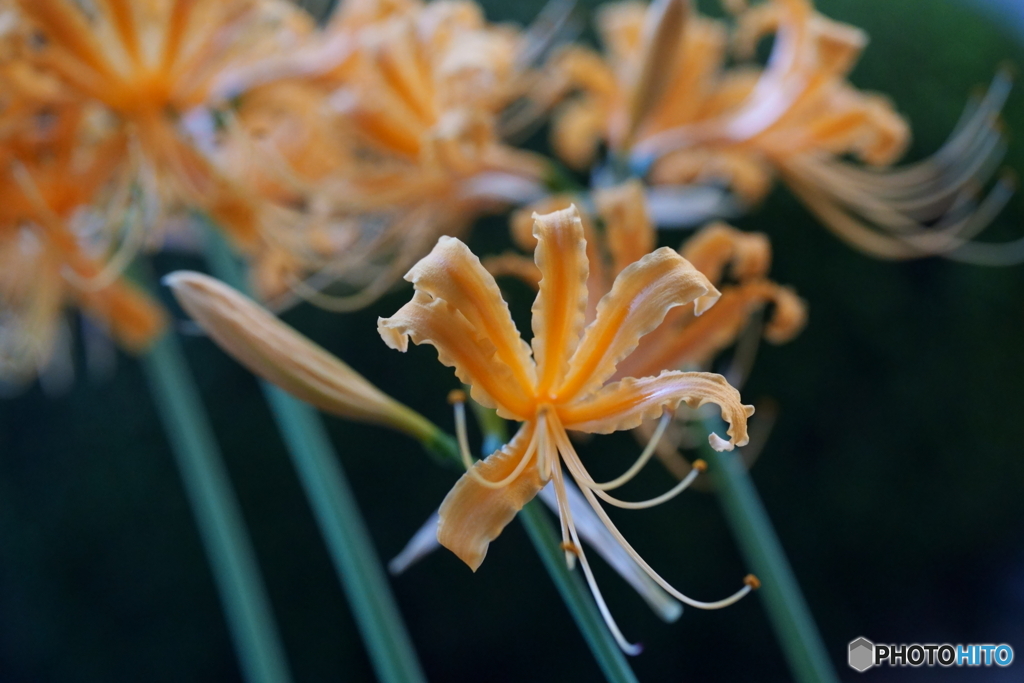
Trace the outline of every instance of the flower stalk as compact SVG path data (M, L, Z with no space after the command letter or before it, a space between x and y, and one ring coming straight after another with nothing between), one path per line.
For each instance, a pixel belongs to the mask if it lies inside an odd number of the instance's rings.
M763 582L759 593L795 680L799 683L836 683L837 679L817 629L780 542L740 455L735 452L717 452L704 442L700 454L710 464L709 471L724 513L746 563ZM720 428L720 421L705 420L705 429L712 434Z
M178 341L172 331L161 337L142 358L142 364L161 420L164 424L209 561L244 678L248 683L288 683L292 680L251 543L216 442Z
M426 679L348 482L322 421L313 408L263 379L261 386L310 503L377 676L384 683L416 683ZM245 277L224 240L212 230L207 230L206 256L214 273L238 289L245 289ZM417 425L430 425L421 416ZM421 440L429 436L429 431L419 433Z

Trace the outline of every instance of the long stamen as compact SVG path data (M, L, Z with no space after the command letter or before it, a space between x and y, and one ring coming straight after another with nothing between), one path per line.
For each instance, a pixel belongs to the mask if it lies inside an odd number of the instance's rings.
M459 444L461 458L468 474L478 483L487 488L498 489L506 487L518 478L532 460L534 454L538 449L538 440L536 432L529 444L526 452L512 472L504 478L498 481L488 480L478 472L469 450L465 408L466 394L460 390L454 390L449 393L448 399L454 408L457 439ZM544 418L543 414L539 417L538 431L544 430Z
M557 442L559 452L588 502L611 534L646 573L668 593L683 603L699 609L719 609L733 604L759 586L756 576L748 575L744 580L744 587L732 595L722 600L711 602L698 601L680 592L653 570L650 566L628 542L614 524L595 496L594 492L584 483L590 479L571 444L556 415L552 430Z
M555 485L555 490L559 505L560 515L563 526L568 532L571 539L573 558L578 557L589 587L604 621L622 651L632 656L642 653L642 645L629 643L623 636L609 610L598 587L588 562L571 516L571 512L562 477L560 464L556 462L552 469L552 479Z
M635 502L623 501L613 497L601 490L595 490L596 494L603 500L617 507L628 509L644 509L657 506L670 500L686 490L690 486L700 473L706 471L707 465L703 460L699 459L693 462L691 472L671 489L665 493L650 499Z
M671 411L664 409L657 427L644 450L634 463L626 472L616 479L603 483L596 483L588 484L593 490L607 491L620 487L634 478L639 471L643 468L653 455L673 416Z
M568 501L560 466L552 469L552 479L555 490L563 541L562 546L565 553L566 565L571 571L575 566L576 560L581 550L572 539L569 528L572 523L571 510Z

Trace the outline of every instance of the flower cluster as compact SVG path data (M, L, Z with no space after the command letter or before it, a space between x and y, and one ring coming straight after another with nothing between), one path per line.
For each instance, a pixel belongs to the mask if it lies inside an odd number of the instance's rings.
M277 310L303 298L339 312L365 306L396 285L403 273L443 235L463 235L479 215L539 200L568 178L555 161L512 144L551 114L553 150L564 163L617 183L630 173L645 179L654 224L695 223L754 205L779 177L833 231L863 251L889 259L939 254L976 262L1014 262L1020 248L969 242L1006 201L1011 187L1002 180L979 202L974 189L988 179L1003 149L997 118L1009 84L1002 74L937 155L908 169L889 169L905 148L910 128L883 96L858 91L846 78L867 40L862 31L821 16L808 0L727 3L732 21L705 18L686 0L608 4L596 16L604 52L568 42L571 8L557 4L528 29L490 23L470 0L345 0L322 26L298 6L284 0L4 0L0 5L0 254L6 264L1 283L0 377L28 379L49 361L64 304L75 304L130 349L141 349L163 328L161 310L122 276L140 250L196 243L194 215L203 214L248 258L255 290ZM776 36L766 67L756 62L754 47L766 33ZM785 304L770 287L749 285L746 298ZM732 197L708 204L706 191Z
M631 503L608 493L631 481L655 453L674 418L713 403L729 428L708 438L716 451L746 445L752 411L737 391L751 358L737 351L729 378L712 372L717 356L742 340L787 343L803 329L808 311L795 291L768 278L772 255L767 235L741 231L720 220L753 209L779 179L826 227L865 253L890 260L937 255L979 263L1009 263L1024 259L1024 241L999 246L970 241L1001 210L1013 187L992 177L1005 145L997 118L1010 84L1001 73L933 158L894 169L908 142L910 127L883 95L860 91L848 79L867 38L861 30L820 15L809 0L730 1L726 20L701 16L690 0L609 3L596 16L601 49L572 43L572 6L556 2L529 28L492 24L472 0L345 0L321 23L287 0L0 0L0 381L26 382L50 362L61 335L63 309L72 304L129 350L142 351L164 330L166 313L127 276L137 254L170 246L196 248L210 225L222 231L246 264L255 296L275 312L303 299L337 312L365 307L408 280L412 299L377 325L388 347L431 344L478 404L520 425L511 441L475 462L466 435L464 394L454 394L459 453L466 469L436 513L437 540L475 570L513 516L539 494L557 510L568 565L580 564L606 621L624 651L637 651L618 631L594 582L581 535L643 585L699 608L725 607L757 586L751 576L734 596L711 603L690 599L662 578L633 550L602 507L651 508L685 491L705 467L702 460L675 472L681 480L660 497ZM434 446L445 439L439 429L276 319L272 312L206 276L178 273L167 280L188 313L220 345L256 373L322 410L396 429ZM610 482L594 481L573 439L634 429L650 440L632 466ZM509 212L514 252L478 258L460 238L487 212ZM530 345L521 338L496 278L511 275L535 290ZM516 144L548 121L553 157ZM658 227L697 227L681 247L659 247ZM757 60L758 43L774 36L767 62Z

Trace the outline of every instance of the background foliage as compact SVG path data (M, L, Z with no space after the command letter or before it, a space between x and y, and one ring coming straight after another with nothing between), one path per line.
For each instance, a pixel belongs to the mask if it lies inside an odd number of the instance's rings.
M1024 268L983 269L935 259L901 264L878 262L851 250L825 232L785 190L780 189L738 226L770 233L775 250L774 280L794 285L810 304L810 326L793 344L762 349L744 397L774 397L782 412L754 475L842 677L854 680L845 663L845 643L861 634L878 642L1007 642L1024 654L1024 420L1022 332L1024 328ZM100 383L83 376L67 396L47 399L37 388L0 404L0 681L233 681L239 677L211 578L176 470L136 362L123 358L116 376ZM371 680L370 669L311 516L254 380L203 338L185 340L255 541L297 680ZM428 675L432 680L542 681L597 680L600 674L520 527L512 525L492 548L488 560L475 577L449 553L436 553L393 584ZM865 28L873 40L851 80L860 87L888 92L914 125L913 159L939 147L970 93L1002 63L1024 64L1024 50L1005 29L953 0L819 0L822 12ZM689 610L677 625L663 626L614 574L601 565L597 573L622 628L648 650L632 662L641 680L788 680L787 672L756 597L720 613ZM331 419L330 427L382 558L395 554L449 490L454 474L434 467L413 442L378 429ZM658 509L615 516L649 562L696 597L725 595L745 572L713 497L694 492ZM424 347L401 356L386 349L374 331L377 316L393 313L408 295L400 292L357 314L340 317L304 307L285 317L391 393L446 426L452 421L444 396L455 380ZM582 452L600 476L616 470L637 448L629 436L617 435L590 443ZM1004 113L1011 136L1008 166L1023 170L1024 95L1013 92ZM872 671L878 680L976 680L977 670ZM1017 195L989 233L991 239L1018 237L1024 227L1024 196ZM484 3L492 19L529 20L541 2ZM477 227L474 249L498 249L507 241L501 219L487 219ZM185 257L161 256L158 269L200 266ZM664 475L655 467L636 490L665 484ZM1020 663L1003 672L985 671L986 680L1011 680ZM520 328L530 296L518 290ZM683 236L663 232L663 243L676 244Z

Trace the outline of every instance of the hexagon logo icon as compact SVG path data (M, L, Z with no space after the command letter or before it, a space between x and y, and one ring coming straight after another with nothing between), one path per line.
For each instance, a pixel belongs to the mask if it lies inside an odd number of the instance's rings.
M859 672L863 672L870 668L874 665L874 644L865 638L860 637L849 643L848 658L848 662L850 667Z

